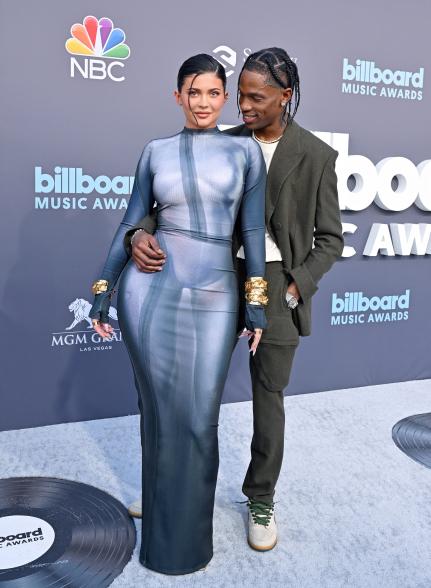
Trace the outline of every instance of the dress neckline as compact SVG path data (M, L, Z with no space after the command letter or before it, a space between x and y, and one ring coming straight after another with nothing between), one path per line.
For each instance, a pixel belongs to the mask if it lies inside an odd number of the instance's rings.
M185 127L183 128L183 132L187 134L215 134L220 133L220 131L217 126L216 127L208 128L201 128L203 129L197 128L193 128Z

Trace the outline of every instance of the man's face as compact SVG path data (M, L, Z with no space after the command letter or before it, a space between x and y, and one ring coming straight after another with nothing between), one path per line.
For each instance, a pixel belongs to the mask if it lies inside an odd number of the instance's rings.
M271 126L276 127L280 125L281 121L281 117L284 107L281 103L289 101L292 95L291 89L284 90L267 84L267 79L265 75L257 72L244 70L239 81L239 104L245 126L251 130L258 130Z

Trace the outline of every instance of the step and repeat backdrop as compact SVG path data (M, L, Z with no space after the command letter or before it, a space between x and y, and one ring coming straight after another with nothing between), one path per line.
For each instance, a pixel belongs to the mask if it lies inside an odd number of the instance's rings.
M177 70L184 59L201 51L213 54L226 68L230 97L221 122L227 125L240 124L235 100L238 73L248 53L265 46L282 46L298 64L301 82L301 102L296 120L339 151L337 170L345 240L343 257L322 281L313 303L313 335L300 343L288 395L431 377L430 345L431 163L431 44L429 38L431 7L418 1L344 3L340 0L302 2L289 5L282 1L234 3L223 0L204 6L195 0L186 3L99 2L78 0L60 7L53 1L0 3L1 90L0 97L1 236L1 393L0 430L137 413L137 401L130 364L116 319L111 319L116 332L112 342L103 341L92 328L88 314L92 299L90 284L99 276L112 236L127 207L137 161L147 140L175 133L183 127L182 112L173 100ZM250 398L247 349L244 341L235 350L224 398L227 403Z

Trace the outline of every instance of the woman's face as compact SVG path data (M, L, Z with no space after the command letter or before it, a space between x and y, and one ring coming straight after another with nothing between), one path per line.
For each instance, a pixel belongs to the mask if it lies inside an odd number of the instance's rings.
M196 76L194 75L187 76L180 91L176 90L175 95L177 103L182 106L186 120L185 126L189 128L211 128L216 126L219 117L222 109L227 99L228 95L224 90L222 81L213 73L204 73Z

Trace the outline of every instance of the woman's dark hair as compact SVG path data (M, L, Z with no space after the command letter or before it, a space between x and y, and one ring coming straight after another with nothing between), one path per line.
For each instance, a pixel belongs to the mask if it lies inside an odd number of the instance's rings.
M244 70L253 71L260 73L266 76L266 84L285 89L292 88L292 97L286 105L282 115L283 121L290 122L294 117L297 111L300 100L300 87L298 71L297 67L285 50L277 47L263 49L249 55L245 62L238 79L239 80ZM238 82L238 109L239 107L239 81ZM292 110L292 101L293 103L293 113Z
M181 66L178 72L177 79L177 87L178 91L181 91L185 78L192 75L196 76L206 73L214 73L222 82L224 91L226 88L226 76L224 67L213 57L210 55L202 53L188 58Z

